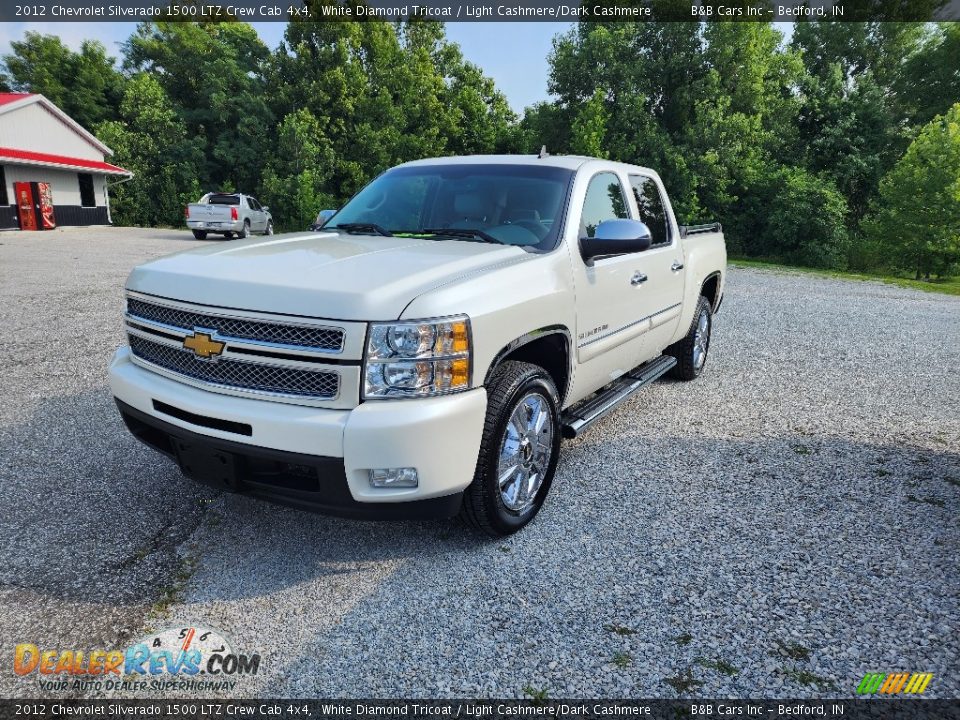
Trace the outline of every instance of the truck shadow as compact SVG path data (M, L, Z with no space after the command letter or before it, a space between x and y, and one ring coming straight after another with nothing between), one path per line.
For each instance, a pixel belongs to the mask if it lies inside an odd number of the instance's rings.
M430 551L440 544L470 544L455 522L422 523L404 522L375 523L345 520L289 509L244 496L230 496L184 478L173 461L136 441L126 430L106 386L80 394L41 401L27 423L0 428L0 488L6 506L17 510L0 523L0 540L4 561L0 566L0 587L15 587L82 601L109 599L114 603L143 605L161 596L191 557L190 538L202 530L203 552L226 552L245 562L273 564L275 574L282 566L281 558L297 557L310 576L341 573L340 562L377 562ZM255 572L244 592L256 594L276 586L277 574L271 576L269 585L258 586Z

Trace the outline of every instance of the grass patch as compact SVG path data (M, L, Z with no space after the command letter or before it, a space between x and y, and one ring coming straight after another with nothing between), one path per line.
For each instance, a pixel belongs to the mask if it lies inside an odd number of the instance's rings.
M732 676L738 674L739 670L723 659L711 660L707 660L704 658L697 658L696 661L699 665L705 668L714 670L728 676Z
M945 507L945 501L939 498L927 497L919 498L909 493L906 497L907 501L917 503L922 503L936 506L941 508Z
M686 646L690 644L693 638L692 634L686 633L682 633L674 638L675 643L680 646Z
M807 661L810 657L810 650L801 644L792 641L788 643L778 642L778 645L784 655L796 661Z
M788 669L783 672L787 677L803 685L815 686L822 690L837 690L837 686L830 679L819 676L806 670Z
M534 704L543 703L548 699L548 688L542 688L538 689L528 684L521 690L524 694L530 697Z
M637 631L625 626L613 623L603 625L603 630L614 633L621 636L626 636L635 635Z
M177 602L187 583L195 572L197 565L197 560L192 556L184 557L180 565L173 573L169 585L160 588L160 596L152 607L153 614L164 615L173 604Z
M799 444L792 446L793 451L797 454L803 456L810 455L812 452L811 448L805 445Z
M689 668L682 674L678 674L677 676L665 678L664 682L673 688L679 694L683 694L691 692L695 688L703 684L694 678Z
M502 546L498 546L498 550L503 553L507 553L511 552L511 548L505 545L500 545Z
M875 274L853 273L785 265L770 262L751 259L736 258L729 261L730 266L778 270L784 270L811 274L831 278L851 280L880 282L906 288L930 292L960 296L960 278L956 277L938 280L926 281L884 274Z
M632 663L632 658L629 653L617 651L613 655L610 660L611 663L621 669L624 669Z

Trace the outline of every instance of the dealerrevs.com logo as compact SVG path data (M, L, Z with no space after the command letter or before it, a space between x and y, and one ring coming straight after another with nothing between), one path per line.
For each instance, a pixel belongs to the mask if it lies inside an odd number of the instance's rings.
M42 649L33 643L22 643L15 646L13 670L17 676L36 677L42 690L97 690L104 691L187 690L210 691L234 689L237 676L256 675L260 667L260 655L235 652L232 644L220 631L206 627L193 625L181 627L169 627L146 636L123 650Z
M866 673L856 690L858 695L873 694L907 694L918 695L924 693L933 678L933 673Z

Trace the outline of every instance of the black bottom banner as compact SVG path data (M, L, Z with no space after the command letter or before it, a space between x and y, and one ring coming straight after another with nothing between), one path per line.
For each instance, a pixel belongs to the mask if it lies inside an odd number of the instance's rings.
M412 720L455 718L462 720L495 720L518 718L548 718L560 720L680 720L684 719L715 720L750 718L776 719L823 718L894 720L960 720L960 700L877 699L841 700L588 700L419 700L212 700L0 700L0 718L129 718L136 717L204 719L235 718L408 718Z

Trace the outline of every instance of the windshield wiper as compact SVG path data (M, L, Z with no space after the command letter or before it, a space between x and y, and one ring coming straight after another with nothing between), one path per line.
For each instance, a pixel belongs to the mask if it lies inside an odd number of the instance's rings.
M482 230L476 229L446 228L424 228L421 232L425 234L438 235L464 239L471 238L476 238L488 243L498 244L502 244L500 241Z
M340 223L331 227L337 229L341 229L351 234L355 233L376 234L381 236L392 237L392 233L377 224L371 223L363 223L358 222L354 223Z

